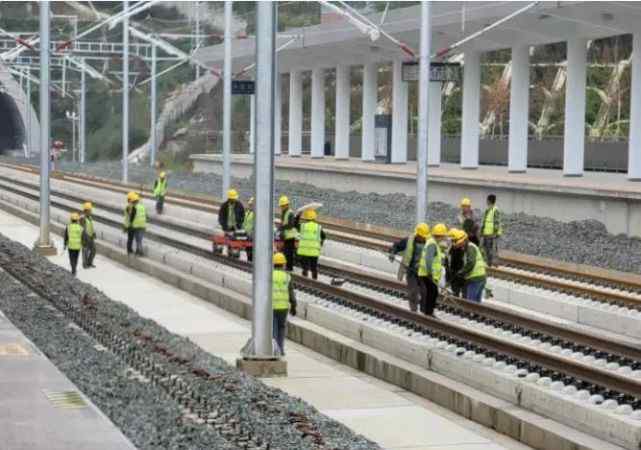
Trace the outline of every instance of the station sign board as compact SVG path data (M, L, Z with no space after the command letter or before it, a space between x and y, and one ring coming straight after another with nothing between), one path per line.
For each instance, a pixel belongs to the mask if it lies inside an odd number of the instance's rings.
M430 81L442 82L459 81L461 77L460 75L461 67L459 63L435 62L430 63ZM410 62L402 62L402 81L419 81L419 76L420 68L419 62L414 61Z
M254 95L255 91L255 81L251 80L232 80L231 85L231 91L232 95Z

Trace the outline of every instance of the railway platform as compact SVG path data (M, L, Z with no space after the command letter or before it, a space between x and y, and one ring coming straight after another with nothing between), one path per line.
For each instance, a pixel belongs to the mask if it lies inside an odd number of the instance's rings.
M525 450L531 448L463 418L409 392L339 364L292 342L287 341L289 377L264 381L305 400L327 415L341 422L387 449L410 450L445 450L451 448L462 450ZM143 316L152 319L173 332L187 337L207 351L233 363L250 334L250 323L182 291L98 255L96 262L97 268L92 270L79 270L78 277L83 281L91 283L113 299L127 304ZM0 233L30 247L38 233L37 227L0 211ZM59 251L62 247L61 239L57 235L54 239L59 254L50 258L57 264L67 268L67 257Z
M104 450L135 450L135 448L113 423L63 374L56 368L54 364L0 312L0 435L2 439L1 448L15 450L49 449L56 450L76 450L81 449ZM3 218L3 228L8 223ZM6 227L2 232L7 233Z
M640 237L641 231L641 184L627 180L625 174L596 172L587 172L581 177L564 177L560 170L528 168L527 173L509 173L505 166L482 166L474 170L463 170L456 164L443 163L440 167L429 168L430 201L438 201L457 206L462 197L470 197L474 206L483 209L486 197L490 192L497 195L503 211L509 213L523 212L566 222L574 220L594 219L603 223L610 232ZM416 192L416 163L412 161L405 164L386 164L365 162L359 159L339 160L324 158L277 156L275 177L279 180L312 184L319 188L385 194L403 193L413 197ZM195 172L221 173L222 164L220 155L196 154L191 156ZM233 155L232 162L233 176L241 178L251 177L254 158L250 155Z

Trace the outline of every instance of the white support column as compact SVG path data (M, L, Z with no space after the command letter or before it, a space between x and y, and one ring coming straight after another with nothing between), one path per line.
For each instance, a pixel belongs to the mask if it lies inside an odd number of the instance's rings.
M479 160L479 139L480 129L479 125L480 103L480 54L478 51L468 50L464 54L463 106L461 152L461 168L466 169L474 169L478 168Z
M402 81L402 60L395 60L393 63L393 98L392 131L392 140L391 163L407 163L408 119L408 87L407 82Z
M289 105L289 127L288 150L289 156L297 157L301 156L302 150L302 137L303 115L303 106L302 95L303 93L302 72L298 71L291 71L290 76Z
M631 97L630 106L630 113L628 163L628 180L641 181L641 32L633 33L633 45L631 67L631 80L630 93Z
M324 154L325 132L325 91L324 87L325 83L324 68L317 68L312 71L312 87L311 126L312 130L311 141L311 154L312 158L323 158Z
M441 135L442 111L441 82L429 82L429 89L428 100L429 104L428 113L428 138L427 142L428 156L428 166L438 167L441 162Z
M79 130L80 134L79 138L80 146L80 152L79 159L81 164L85 164L86 152L86 85L86 71L82 69L81 76L81 88L80 111L80 117ZM84 57L83 59L83 65L84 63Z
M336 135L335 144L335 159L348 159L350 155L350 106L351 94L350 71L350 66L346 65L339 65L336 69L336 99L335 130Z
M282 127L282 105L281 82L279 73L275 73L274 107L274 155L281 155Z
M564 138L564 161L563 172L564 176L582 176L584 168L585 117L586 103L586 70L587 40L583 38L573 38L567 42L567 70Z
M362 122L361 126L362 134L362 152L361 157L363 161L375 161L375 143L376 139L375 132L375 118L378 99L378 68L376 63L372 63L363 66L362 110Z
M255 103L256 99L255 95L250 95L250 116L249 120L250 132L249 153L254 155L255 149L255 125L256 121L255 110Z
M526 172L527 168L528 138L529 100L529 45L520 45L512 47L512 72L510 92L510 104L508 156L508 172Z

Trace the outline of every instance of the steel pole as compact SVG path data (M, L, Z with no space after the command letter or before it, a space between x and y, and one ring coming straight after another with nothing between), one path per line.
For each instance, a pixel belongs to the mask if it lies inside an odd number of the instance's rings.
M256 216L253 283L253 307L254 315L252 325L253 351L252 357L256 359L273 358L272 329L272 305L271 301L272 285L273 223L273 208L274 120L275 36L276 2L257 2L256 50L255 139L254 167L255 173L255 200Z
M195 40L197 49L200 45L200 2L196 0L195 4L196 8L196 17L195 30L196 38ZM200 76L200 65L196 64L196 78L197 80Z
M129 142L129 19L125 18L123 21L123 76L122 80L123 84L122 126L122 183L128 183L128 164ZM128 0L124 0L124 10L127 10L129 6Z
M151 120L150 131L150 163L151 167L155 167L156 158L157 136L156 132L157 110L156 101L157 103L157 83L156 79L157 63L157 51L156 44L152 42L152 47L151 54L152 52L151 77L151 97L150 116Z
M79 138L80 144L80 163L83 164L85 163L86 153L86 74L85 70L82 70L81 75L81 88L80 111L80 134ZM84 58L83 61L84 64Z
M26 82L27 84L27 91L26 98L27 96L26 107L26 116L27 134L26 132L27 145L25 155L26 159L30 157L31 148L32 144L31 127L31 115L32 111L31 96L31 78L30 80L31 72L29 68L27 74L28 74Z
M430 75L431 20L430 1L423 1L421 4L421 15L419 85L419 116L418 131L417 164L416 209L416 219L417 223L423 222L427 220L428 195L428 157L427 153L428 141L428 95L429 91Z
M225 196L231 185L231 116L231 79L232 75L231 46L231 28L232 2L227 0L224 7L225 17L224 46L224 80L223 119L223 167L222 190L222 195Z
M39 5L40 9L39 13L40 39L40 87L39 91L40 109L40 152L41 156L40 167L40 233L36 248L44 252L52 247L50 239L49 180L49 171L50 163L49 159L50 151L50 78L49 56L50 36L50 1L42 1Z
M77 151L76 146L76 117L75 110L74 112L71 116L72 126L72 160L75 164L76 160L76 155Z

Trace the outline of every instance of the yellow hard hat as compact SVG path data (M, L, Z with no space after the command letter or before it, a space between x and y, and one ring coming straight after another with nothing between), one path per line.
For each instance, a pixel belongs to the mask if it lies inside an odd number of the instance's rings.
M90 202L85 202L83 205L83 211L90 210L92 209L92 203Z
M455 228L450 228L448 231L448 235L451 239L455 240L457 239L457 235L458 237L462 231L462 230Z
M238 200L239 196L237 191L234 189L229 189L227 193L227 198L230 200Z
M425 239L429 236L429 226L428 224L423 222L416 225L415 232L416 235Z
M437 237L444 237L448 235L448 230L446 225L442 223L440 223L433 226L432 231L432 236Z
M78 221L80 218L79 214L75 212L70 215L71 222L72 221Z
M138 196L136 192L135 192L132 191L127 194L127 199L130 203L131 202L138 200Z
M279 207L289 206L289 201L288 197L283 195L279 199Z
M273 255L273 265L285 265L286 263L286 258L284 254L280 252L278 252Z
M462 199L460 205L461 207L466 206L471 206L471 200L468 198L466 197Z
M316 220L317 216L317 214L315 210L311 209L308 209L303 212L302 217L303 220Z
M166 176L166 172L162 171L161 173L160 171L159 177L161 178L165 178Z
M459 246L463 244L468 238L467 232L460 230L460 232L456 239L454 240L454 244L455 246Z

